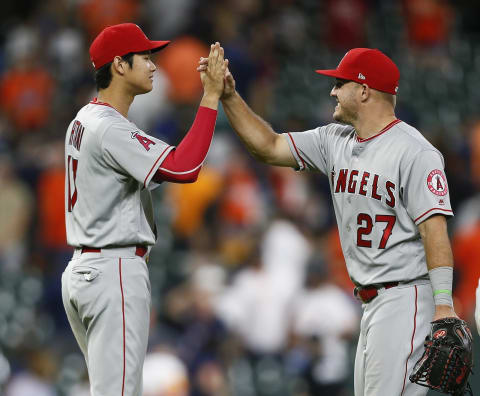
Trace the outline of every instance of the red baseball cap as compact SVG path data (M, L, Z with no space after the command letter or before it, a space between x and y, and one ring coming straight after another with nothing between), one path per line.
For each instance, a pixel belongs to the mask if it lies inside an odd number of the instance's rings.
M335 70L316 70L317 73L341 79L353 81L362 84L366 84L371 88L391 94L396 95L400 77L400 73L398 68L390 58L377 49L361 48L356 48L347 52Z
M131 23L124 23L107 27L99 33L92 43L89 51L91 60L94 66L97 70L106 64L113 61L116 56L122 56L131 53L143 52L148 50L155 52L160 50L168 45L170 41L150 41L138 25Z

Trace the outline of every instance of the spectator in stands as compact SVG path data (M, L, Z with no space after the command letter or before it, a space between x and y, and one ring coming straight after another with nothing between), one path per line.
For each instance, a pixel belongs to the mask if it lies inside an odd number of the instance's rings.
M326 41L333 50L342 51L352 48L365 46L368 9L368 2L365 0L330 0L326 2L326 14L325 18L326 32L325 31Z
M138 20L141 4L139 0L86 0L82 1L76 2L80 21L84 24L88 35L87 41L90 42L107 26Z
M196 38L189 36L185 36L176 39L174 43L169 47L169 51L159 55L157 62L158 66L164 71L169 81L168 94L171 101L176 104L188 104L186 105L196 104L203 91L201 82L196 71L196 66L199 58L208 54L208 46Z
M37 181L37 192L36 196L37 210L36 250L44 260L40 263L43 267L44 286L43 299L45 306L54 319L57 326L61 329L68 326L62 305L58 304L61 299L61 285L58 281L65 268L65 264L71 256L71 248L67 246L64 215L64 187L65 181L64 158L64 142L60 139L42 147L42 159L39 163L41 171Z
M454 18L454 13L447 0L404 0L404 11L408 37L412 52L415 57L418 64L428 67L437 68L446 67L450 65L450 60L448 56L448 44L450 39Z
M305 288L296 299L293 311L292 335L293 337L293 349L304 349L303 355L307 357L303 374L307 381L312 395L343 395L346 391L347 382L350 374L349 354L348 345L358 330L359 312L352 298L330 280L327 263L320 253L316 252L309 261Z
M8 152L0 152L0 178L2 186L0 189L0 206L2 209L2 214L0 217L0 271L12 271L17 272L21 270L25 256L28 254L27 245L28 230L31 223L31 217L33 212L34 204L32 193L27 186L15 173L11 156Z
M413 46L426 49L445 46L449 40L453 19L453 12L447 0L404 0L406 15L407 30L410 42Z
M467 318L472 318L473 312L475 308L475 289L479 283L480 275L480 232L480 121L474 124L471 130L470 142L471 154L471 178L477 190L477 194L467 200L460 206L456 220L454 236L452 244L458 276L455 286L455 296L458 300L460 304L458 304L461 309L459 315L463 315Z
M0 80L0 109L18 132L28 132L45 128L49 120L55 83L48 69L41 64L36 33L33 29L27 27L15 30L8 36L6 45L8 55L12 56L9 67Z
M189 381L187 369L185 365L174 353L163 347L158 346L151 352L147 353L144 364L143 371L143 396L189 396Z
M57 396L58 394L55 388L54 382L57 369L57 363L51 350L42 350L40 349L27 352L27 366L25 370L18 371L12 378L6 388L5 396Z

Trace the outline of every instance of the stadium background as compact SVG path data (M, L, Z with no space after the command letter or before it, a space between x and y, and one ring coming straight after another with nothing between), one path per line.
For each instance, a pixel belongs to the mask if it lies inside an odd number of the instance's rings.
M132 21L140 24L151 38L174 42L156 58L159 66L153 93L135 99L130 116L142 129L172 144L179 142L193 120L202 90L195 63L208 53L208 44L218 40L224 47L239 90L254 110L269 120L277 131L305 130L330 121L334 103L328 96L332 81L316 76L313 69L334 67L348 48L363 46L379 48L395 60L401 71L397 116L417 127L444 155L455 218L448 223L456 261L454 286L457 312L474 327L474 292L480 273L480 79L479 2L436 0L137 0L10 0L2 2L0 43L0 393L10 396L87 396L85 365L65 319L60 294L60 277L72 251L65 245L63 143L66 127L77 111L95 95L87 46L104 25ZM345 272L325 177L264 166L251 158L237 140L220 111L213 145L198 182L193 185L164 185L155 191L159 240L150 257L153 306L149 353L145 370L145 396L175 395L352 395L352 362L358 329L359 305L351 296L351 284ZM474 391L480 391L480 375L472 378Z

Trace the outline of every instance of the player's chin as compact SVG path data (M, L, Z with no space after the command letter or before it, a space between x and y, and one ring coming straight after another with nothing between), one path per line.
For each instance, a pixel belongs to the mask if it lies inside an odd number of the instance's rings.
M333 119L336 121L341 122L342 118L341 114L339 110L335 110L333 114Z
M140 90L139 94L144 94L149 92L152 91L153 87L153 86L152 82L144 84L141 88L140 86L139 92Z
M345 115L338 111L335 111L333 115L333 118L336 122L344 124L350 124L350 123L347 117L345 117Z

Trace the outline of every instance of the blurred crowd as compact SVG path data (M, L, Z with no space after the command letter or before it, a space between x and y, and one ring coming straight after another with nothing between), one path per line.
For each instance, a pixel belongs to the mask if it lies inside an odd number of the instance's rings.
M169 47L159 53L153 91L135 99L128 117L146 132L172 144L178 143L191 125L203 90L196 69L199 57L208 55L209 43L221 41L240 92L255 111L269 121L277 132L306 130L332 121L334 102L329 96L332 81L317 78L313 69L335 67L348 48L363 47L379 48L395 60L401 71L397 116L418 128L444 154L452 204L456 217L448 222L455 258L454 294L457 313L473 324L474 293L480 274L480 43L478 2L438 0L9 0L2 2L0 38L0 393L9 396L89 396L85 364L66 320L61 300L60 277L73 251L65 242L64 211L64 133L75 113L96 95L88 49L91 41L106 25L136 21L153 40L173 40ZM352 395L352 364L361 306L352 296L352 286L345 269L326 177L258 164L241 146L220 109L214 141L198 181L192 185L166 184L154 191L159 239L149 259L153 304L149 349L144 372L144 396L265 396Z

